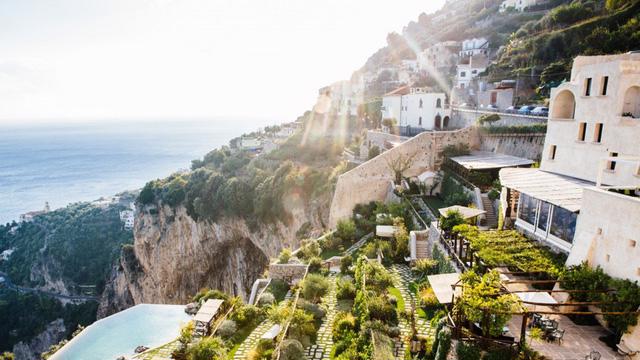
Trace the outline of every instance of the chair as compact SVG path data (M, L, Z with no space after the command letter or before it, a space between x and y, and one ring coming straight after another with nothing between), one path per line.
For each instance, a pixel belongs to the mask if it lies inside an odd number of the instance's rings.
M542 316L541 315L537 313L533 313L532 316L532 321L529 326L530 327L532 327L539 326L541 322L542 318Z
M556 341L560 344L562 343L565 330L561 330L558 329L554 330L550 333L549 337L552 341Z
M589 355L585 356L585 360L600 360L601 358L601 354L597 351L591 351Z

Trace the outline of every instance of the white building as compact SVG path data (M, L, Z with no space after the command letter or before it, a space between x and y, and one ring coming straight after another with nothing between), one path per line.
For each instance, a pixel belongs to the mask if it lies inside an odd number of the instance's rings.
M243 137L241 138L240 138L238 142L238 146L241 150L248 151L257 151L262 149L262 144L261 140L255 138Z
M487 55L477 55L469 56L461 60L457 67L456 82L456 86L461 89L469 88L471 81L476 78L479 74L484 72L488 66L489 63Z
M525 11L529 7L546 3L549 1L547 0L506 0L501 3L499 8L499 12L504 12L510 9L513 9L520 12Z
M482 55L489 56L489 41L485 38L474 38L472 39L467 39L462 42L462 47L459 53L459 57L465 57L477 55Z
M418 69L425 71L429 71L442 69L445 70L451 67L456 63L460 49L460 43L455 41L447 41L443 42L437 43L429 47L418 54Z
M611 276L633 280L640 280L640 185L640 54L621 54L623 55L578 57L574 61L570 80L551 91L550 115L540 169L505 169L500 172L501 182L507 189L503 193L502 201L507 217L514 219L516 227L556 249L570 254L566 264L571 265L586 261L593 266L600 266ZM640 350L640 338L636 348Z
M133 229L134 225L134 211L132 210L124 210L119 212L119 216L121 221L123 222L124 226L125 229L129 230Z
M395 119L400 127L403 131L403 135L413 135L411 128L417 129L417 131L426 130L434 130L448 127L450 116L450 110L446 104L446 93L432 93L423 88L412 88L405 86L392 91L383 97L382 114L382 119Z

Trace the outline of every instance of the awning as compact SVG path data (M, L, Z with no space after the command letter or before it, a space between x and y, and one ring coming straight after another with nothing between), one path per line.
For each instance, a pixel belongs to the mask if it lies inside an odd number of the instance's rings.
M533 165L534 161L529 159L517 157L509 155L501 154L490 152L482 152L476 151L470 155L460 156L449 158L454 162L469 170L497 169L509 167L526 166Z
M376 236L383 237L389 237L389 238L394 236L396 231L396 227L395 226L385 225L377 225L376 228Z
M447 213L450 211L456 211L460 213L464 219L469 219L486 213L486 211L475 208L472 208L456 205L448 207L439 209L439 213L444 217L447 217Z
M515 293L522 301L527 302L531 302L543 304L554 305L558 303L549 293L545 292L525 292L521 293Z
M280 332L281 328L279 324L275 324L261 336L261 339L267 339L271 340L276 338Z
M543 171L539 169L517 168L501 169L499 175L502 186L513 189L532 197L566 209L573 212L579 211L581 206L584 188L594 185L590 182L554 173Z
M452 302L452 298L454 294L458 297L460 294L460 287L453 288L452 286L459 282L460 274L456 273L449 273L445 274L431 275L427 277L428 280L440 304L448 304Z

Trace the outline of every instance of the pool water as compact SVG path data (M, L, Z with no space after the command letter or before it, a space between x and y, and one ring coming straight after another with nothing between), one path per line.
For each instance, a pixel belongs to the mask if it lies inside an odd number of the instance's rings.
M128 309L98 321L89 326L74 338L53 356L50 360L114 360L121 355L130 358L137 346L141 345L153 348L168 342L178 337L181 327L190 321L191 317L185 313L183 305L170 305L140 304Z

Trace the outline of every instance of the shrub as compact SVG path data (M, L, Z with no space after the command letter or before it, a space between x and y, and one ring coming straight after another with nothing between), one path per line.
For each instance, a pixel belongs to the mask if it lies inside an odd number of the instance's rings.
M369 315L371 320L379 320L387 324L394 325L394 326L398 324L398 316L395 307L387 301L387 299L381 296L377 296L370 299L368 305Z
M471 343L466 343L462 341L459 341L456 347L456 351L458 360L481 360L481 353L478 347Z
M279 256L278 261L281 264L287 264L289 261L292 255L291 250L287 248L284 248L281 252Z
M217 334L223 338L229 338L234 335L237 330L237 326L235 322L235 321L227 319L222 322L217 331Z
M308 313L311 314L316 322L319 321L325 317L327 312L325 308L318 304L316 304L303 300L302 299L298 305L298 306Z
M340 271L342 274L346 274L351 273L350 268L353 263L353 258L348 255L341 258L340 267Z
M322 251L318 242L312 239L308 239L302 241L301 247L299 251L297 256L303 259L308 260L314 257L318 257Z
M292 339L298 340L305 348L311 345L311 338L316 332L315 322L313 315L304 311L300 309L296 309L294 312L289 325L288 334L289 338Z
M355 284L351 281L344 279L340 279L337 283L337 287L336 296L338 300L352 300L355 298L356 292Z
M322 259L319 257L313 257L309 259L308 264L308 272L311 273L317 273L321 271L322 267Z
M274 350L274 344L272 340L268 339L260 339L256 347L250 351L247 357L250 360L271 360Z
M444 327L437 333L436 338L437 346L437 350L435 353L435 360L446 360L451 346L451 331L448 327Z
M423 306L428 307L434 307L439 306L439 302L437 298L433 289L433 288L429 287L425 287L420 290L420 301Z
M485 360L509 360L513 359L513 355L511 351L508 349L495 349L497 350L493 350L486 352L482 359Z
M225 360L227 356L226 350L223 343L219 338L215 337L207 337L194 344L190 345L187 351L187 360Z
M274 303L275 303L275 297L272 293L268 292L265 291L260 297L258 301L258 305L262 307L268 306Z
M281 360L304 360L305 358L304 348L302 344L298 341L293 339L288 339L283 341L281 348L280 357Z
M256 324L260 322L264 319L265 315L264 311L256 306L248 304L240 306L234 309L231 316L232 320L234 320L239 327L244 327L250 324Z
M350 313L344 312L338 312L335 316L332 333L334 341L338 341L339 339L343 338L350 332L354 331L356 328L356 320L354 316Z
M499 115L497 114L484 114L477 119L477 123L482 126L483 125L486 123L492 123L500 120L501 119Z
M352 242L355 240L356 228L355 223L351 220L340 220L337 224L335 235L340 238L344 241Z
M309 274L303 282L302 287L302 293L304 298L315 303L319 302L322 297L326 294L329 288L330 284L326 278L321 275L317 274Z
M368 153L368 159L372 159L379 155L380 155L380 149L379 147L374 145L375 146L370 147Z
M495 189L491 189L488 194L488 198L491 200L495 200L499 198L500 196L500 192Z
M440 226L443 231L451 231L455 226L466 223L462 215L459 211L450 210L446 213L446 217L440 217Z
M429 275L433 275L438 273L438 261L434 259L420 259L416 261L412 270L418 279L422 279Z

